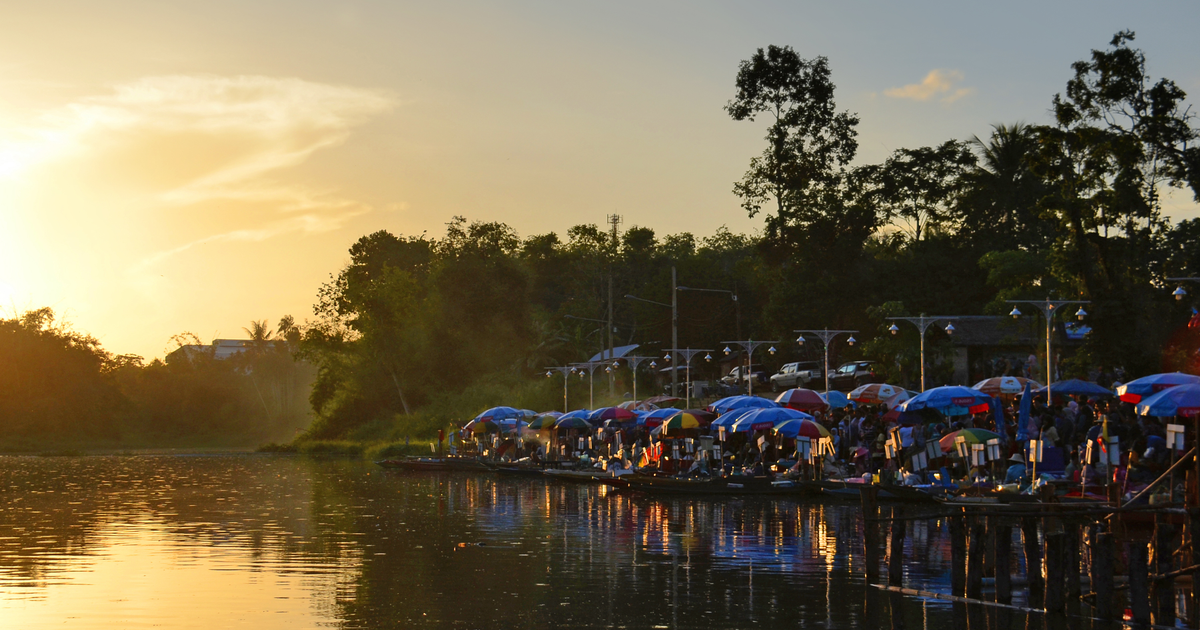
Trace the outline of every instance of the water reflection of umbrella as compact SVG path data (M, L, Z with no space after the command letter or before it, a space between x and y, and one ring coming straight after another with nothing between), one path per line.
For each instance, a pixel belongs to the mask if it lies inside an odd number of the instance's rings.
M971 428L958 430L947 434L939 440L939 445L943 453L953 451L955 447L956 437L963 436L968 444L986 444L988 440L1000 438L999 434L982 429Z
M745 408L769 408L780 407L777 403L768 399L756 396L740 396L732 396L721 399L709 405L706 409L717 414L723 414L731 410Z
M1200 377L1176 372L1151 375L1136 379L1117 387L1115 391L1122 401L1136 404L1144 398L1168 388L1183 385L1200 383ZM1052 387L1052 392L1056 389Z
M898 401L908 400L907 391L900 387L884 383L870 383L857 387L846 396L850 400L862 404L881 404L899 396Z
M785 438L808 437L812 439L817 439L831 436L830 431L822 425L812 420L800 419L790 419L775 425L774 430L777 434Z
M1135 406L1138 414L1161 417L1183 416L1188 417L1200 415L1200 383L1191 385L1181 385L1169 388L1147 397Z
M1028 378L1011 376L1001 376L981 380L971 387L971 388L985 393L991 396L1006 395L1016 395L1022 393L1027 382L1035 389L1042 387L1042 385Z
M797 410L786 408L771 408L767 409L758 409L743 416L734 423L731 429L735 432L751 432L774 429L778 425L790 420L812 420L813 416Z
M804 388L793 388L780 393L775 402L784 407L803 411L814 410L822 410L829 408L829 403L825 400L816 392L812 390Z

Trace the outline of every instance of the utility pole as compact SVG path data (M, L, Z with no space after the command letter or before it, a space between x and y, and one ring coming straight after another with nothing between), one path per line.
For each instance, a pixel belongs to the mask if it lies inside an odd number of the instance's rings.
M1089 304L1091 301L1081 300L1052 300L1048 298L1042 301L1032 300L1005 300L1009 303L1032 305L1042 312L1046 325L1046 402L1048 406L1052 404L1051 389L1053 378L1053 371L1052 346L1051 342L1053 330L1053 317L1062 306L1073 304ZM1081 322L1087 314L1081 306L1075 314ZM1022 314L1015 305L1010 314L1014 319L1020 317Z
M671 269L671 290L672 300L671 304L672 312L672 348L678 348L678 312L677 308L678 302L677 275L676 267L673 265ZM672 369L672 396L677 397L678 391L678 375L677 370Z
M613 275L619 244L619 226L623 218L618 214L607 215L607 220L610 226L611 248L608 258L608 306L607 310L608 346L609 351L606 357L604 353L600 354L602 360L610 360L614 358L614 350L615 346L613 332L614 313L613 290ZM610 397L614 395L615 387L615 377L613 373L608 372L609 392Z

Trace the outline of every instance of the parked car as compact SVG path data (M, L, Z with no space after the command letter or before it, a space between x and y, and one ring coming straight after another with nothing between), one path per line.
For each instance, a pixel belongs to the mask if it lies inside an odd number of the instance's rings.
M830 375L830 388L841 391L849 391L865 384L882 382L881 377L876 374L874 361L856 361L843 364L835 372Z
M740 391L746 390L750 378L754 378L754 386L761 388L767 386L769 382L767 373L762 365L755 364L751 366L748 371L745 366L738 366L732 369L726 376L722 377L721 382L728 386L736 388Z
M823 378L823 372L819 362L812 361L786 363L778 372L770 377L770 384L773 392L780 392L787 389L802 387L809 387L810 383L820 382Z

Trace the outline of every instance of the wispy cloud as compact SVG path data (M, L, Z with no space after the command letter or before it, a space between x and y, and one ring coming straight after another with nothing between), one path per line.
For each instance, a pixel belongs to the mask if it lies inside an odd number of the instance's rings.
M967 87L955 87L963 78L962 73L956 70L933 69L929 72L921 82L885 90L884 94L889 97L919 101L927 101L936 99L944 103L951 103L972 93L975 89Z

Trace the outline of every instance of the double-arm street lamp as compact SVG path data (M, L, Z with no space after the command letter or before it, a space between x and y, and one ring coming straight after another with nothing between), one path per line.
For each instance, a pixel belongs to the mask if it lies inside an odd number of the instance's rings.
M779 343L776 341L734 340L736 341L722 341L723 344L731 344L740 346L747 354L747 364L746 373L742 375L746 378L748 385L748 395L753 395L753 378L750 372L752 369L752 356L755 349L762 345ZM727 345L723 351L725 355L729 355L733 351ZM776 350L773 345L768 350L770 354L774 354Z
M570 374L576 372L576 368L569 366L555 366L553 367L547 367L546 377L549 378L553 376L554 372L558 372L562 374L564 378L564 388L563 392L564 398L564 413L568 413L568 383Z
M686 396L685 408L691 409L690 399L691 391L690 366L693 357L700 353L710 353L712 349L695 349L689 348L683 349L673 348L666 350L667 354L663 356L664 361L672 362L672 371L677 370L677 362L673 362L673 355L682 355L685 362L686 369L685 398ZM711 361L711 354L708 354L706 358Z
M953 317L941 316L932 317L923 315L915 317L888 317L887 319L891 320L906 321L916 326L920 334L920 387L922 393L926 390L925 359L925 332L931 325L940 320L953 320ZM952 323L948 323L944 329L947 334L953 334L954 330ZM894 335L898 334L899 328L893 323L888 330Z
M1053 376L1053 360L1051 350L1051 344L1053 328L1053 317L1063 306L1075 304L1079 304L1080 306L1075 315L1081 322L1087 314L1081 306L1091 301L1079 300L1052 300L1048 298L1042 301L1030 300L1005 300L1009 303L1033 305L1041 311L1046 323L1046 399L1047 405L1052 404L1051 387ZM1015 305L1010 314L1014 319L1020 317L1022 314Z
M829 392L829 347L832 340L840 334L852 334L859 331L853 330L845 330L814 329L810 330L794 330L794 332L800 334L796 341L802 348L805 343L804 335L809 334L818 338L823 342L824 356L825 391ZM857 342L852 335L846 342L852 346Z
M592 377L593 372L598 368L607 364L601 361L594 362L584 362L573 364L572 365L578 372L582 379L585 370L589 377L589 409L594 408L594 380Z

